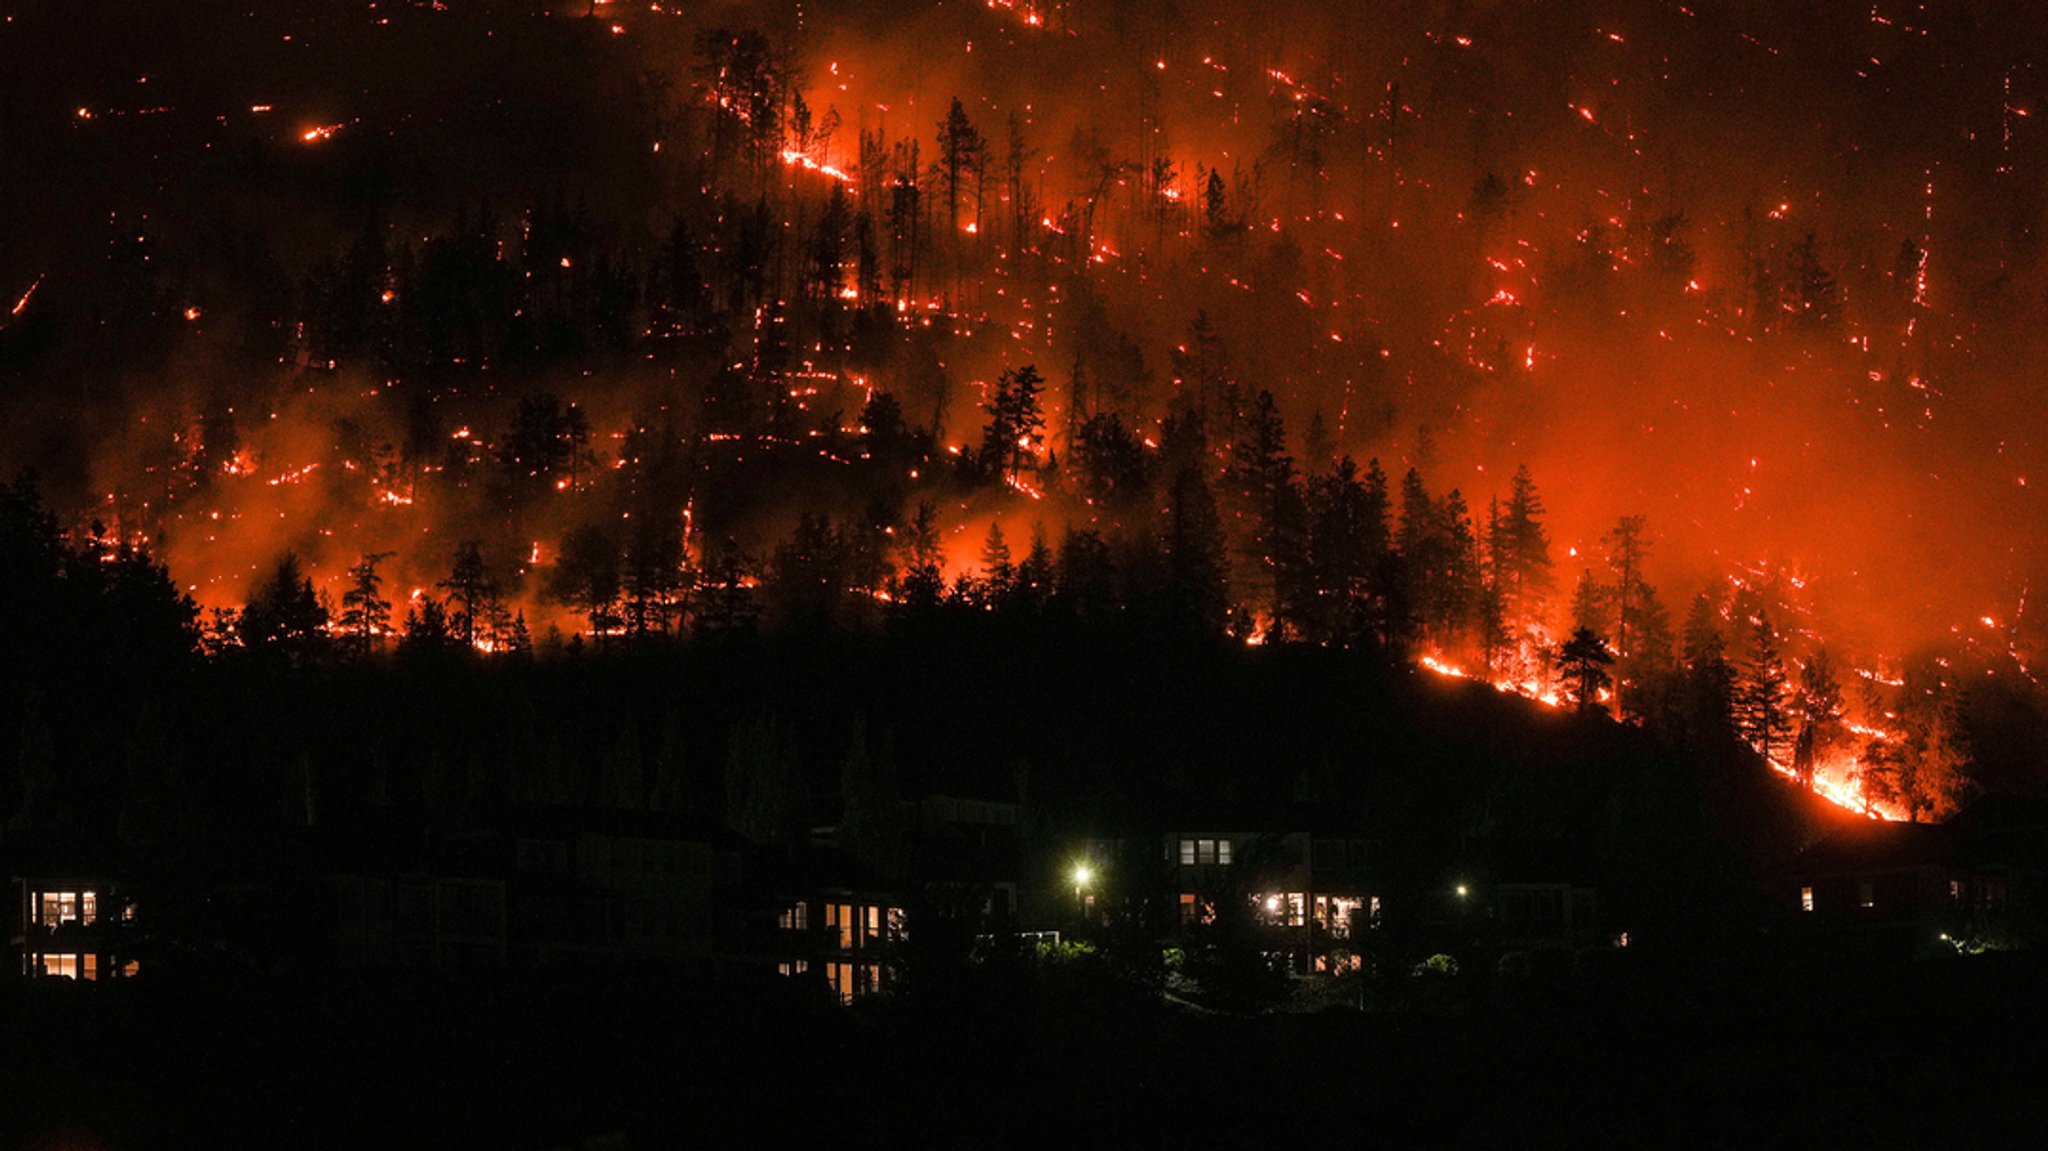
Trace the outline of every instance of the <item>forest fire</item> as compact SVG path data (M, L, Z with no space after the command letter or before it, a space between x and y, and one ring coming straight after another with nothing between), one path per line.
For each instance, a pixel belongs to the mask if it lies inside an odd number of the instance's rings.
M1001 1144L1020 1097L1072 1100L1008 1134L1027 1140L1597 1143L1618 1130L1684 1130L1706 1145L1780 1146L1767 1111L1837 1104L1797 1130L1859 1143L1986 1143L1970 1108L1868 1107L1887 1061L2016 1098L1956 1022L1974 996L2002 1034L2030 1033L2034 958L2048 942L2048 631L2030 590L2047 579L2048 5L1579 2L1365 4L1335 0L820 0L185 4L134 0L0 13L0 861L20 897L4 976L22 979L23 1117L51 1144L162 1130L236 1141L219 1114L356 1143L701 1142L708 1110L754 1125L735 1145L868 1142L863 1124L789 1099L936 1098L889 1114L897 1143ZM266 1058L332 1086L322 1115L246 1073L195 1079L186 1019L253 1017ZM117 979L117 1057L77 1027L78 1010ZM1165 1046L1181 1108L1131 1121ZM1445 1051L1539 1071L1502 1096ZM1371 1106L1261 1106L1305 1081ZM730 1085L732 1099L616 1084L621 1065L639 1082ZM999 1077L948 1056L1005 1037ZM853 1034L873 1067L807 1057ZM1728 1108L1728 1088L1755 1079L1769 1107Z
M1177 20L1063 4L988 0L980 6L910 5L855 23L768 5L753 28L666 8L606 11L573 66L551 54L566 27L452 12L362 30L399 57L431 62L448 35L526 46L495 59L528 90L575 94L581 119L506 102L488 127L425 66L388 93L348 82L344 62L303 59L304 29L285 26L234 90L195 91L130 120L137 75L155 92L182 81L153 66L78 81L36 113L89 148L118 123L163 156L257 155L282 109L319 108L283 138L313 147L236 176L195 168L175 194L141 177L94 192L91 225L0 259L30 382L120 379L38 459L64 505L143 541L224 621L286 555L336 619L364 569L444 601L454 555L474 545L499 609L595 643L817 610L872 626L878 610L1088 599L1243 639L1371 650L1559 707L1572 700L1555 660L1581 627L1606 643L1614 684L1589 690L1618 720L1671 733L1709 722L1737 729L1763 762L1843 806L1914 819L1954 809L1960 700L1989 689L2032 691L2041 630L2013 606L2048 562L2048 543L2008 527L2037 514L2044 438L2011 381L2037 359L2039 278L1948 202L2024 204L2009 193L2048 164L2048 138L2028 118L2044 72L2002 68L1993 92L1876 91L1907 54L1946 60L1955 31L1858 17L1815 33L1761 15L1723 28L1682 10L1602 25L1387 11L1339 17L1305 2L1253 23L1221 9ZM1771 133L1796 55L1807 87L1913 111L1897 140ZM134 335L148 366L85 369L43 349L63 323ZM1880 181L1820 169L1815 151L1887 158ZM1730 702L1704 720L1680 697L1726 673ZM194 204L290 204L290 230L250 207L202 221ZM372 650L404 636L403 619L363 631ZM305 192L328 179L366 188L363 199ZM1572 52L1531 57L1515 48L1532 37Z

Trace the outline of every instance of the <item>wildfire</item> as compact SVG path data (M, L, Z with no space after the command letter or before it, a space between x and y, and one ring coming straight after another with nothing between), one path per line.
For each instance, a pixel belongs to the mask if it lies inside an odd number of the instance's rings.
M1839 807L1873 819L1896 821L1907 819L1906 813L1892 805L1875 802L1867 795L1862 783L1863 766L1854 755L1839 755L1814 765L1810 785L1815 794ZM1438 675L1484 683L1501 693L1516 695L1554 709L1562 707L1565 702L1554 689L1547 689L1534 678L1491 678L1475 675L1435 654L1425 654L1418 659L1419 666ZM1788 779L1797 781L1800 775L1790 762L1774 754L1768 761L1772 770ZM1897 735L1851 722L1845 726L1854 733L1888 742L1895 740Z
M819 162L803 152L792 149L784 149L780 154L784 164L820 174L849 187L852 192L853 177L836 166Z
M38 276L18 299L9 313L11 317L17 317L23 313L42 282L43 277Z

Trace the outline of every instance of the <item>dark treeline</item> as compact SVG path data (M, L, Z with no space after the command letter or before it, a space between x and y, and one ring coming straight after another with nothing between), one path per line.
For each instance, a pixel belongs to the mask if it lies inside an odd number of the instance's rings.
M1016 589L879 605L870 628L813 614L661 639L628 635L554 642L488 655L451 638L471 612L459 610L438 644L408 636L392 653L352 653L343 635L305 625L323 609L304 583L277 578L278 603L254 603L269 638L206 654L196 611L151 561L98 540L65 540L26 486L12 487L2 509L9 637L5 658L10 754L4 817L10 843L105 849L145 861L167 924L224 914L179 904L179 893L214 890L318 828L366 837L467 826L516 808L680 811L718 822L754 843L799 849L819 820L838 824L857 851L888 859L897 800L933 791L1013 799L1072 834L1096 825L1164 829L1178 814L1226 807L1254 823L1309 809L1363 825L1385 842L1394 888L1428 886L1451 844L1479 854L1539 844L1586 860L1639 923L1669 919L1665 885L1681 879L1703 899L1746 900L1751 869L1803 842L1794 808L1734 737L1698 738L1687 748L1599 716L1546 712L1515 697L1406 670L1375 649L1273 641L1263 646L1122 611L1087 615L1053 589L1041 602Z

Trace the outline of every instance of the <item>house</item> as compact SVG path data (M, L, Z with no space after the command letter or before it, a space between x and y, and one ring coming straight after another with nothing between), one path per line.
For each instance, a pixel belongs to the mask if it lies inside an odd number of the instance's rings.
M1344 831L1274 830L1227 823L1191 823L1156 835L1072 838L1059 856L1048 895L1037 907L1040 923L1101 927L1115 920L1148 922L1166 939L1188 943L1235 912L1241 912L1257 930L1270 957L1299 973L1355 966L1358 946L1381 912L1374 841Z
M9 943L19 972L30 979L61 978L85 981L133 977L141 967L131 950L137 914L137 903L123 894L120 884L104 876L72 874L46 874L13 879L12 888L16 911Z
M1303 831L1283 832L1194 828L1168 832L1163 839L1178 928L1184 933L1216 922L1222 900L1243 900L1266 935L1271 953L1298 973L1356 965L1356 942L1379 916L1382 903L1373 886L1371 841L1361 837Z
M773 932L745 931L735 955L770 964L777 976L820 979L844 1005L887 991L895 980L899 948L907 934L907 914L897 884L837 848L821 847L783 860L759 874L774 912Z
M1800 854L1780 882L1777 895L1796 937L1817 945L1883 954L1924 955L1958 950L2027 949L2048 943L2043 917L2044 880L2048 880L2048 803L1989 795L1941 825L1876 823L1839 830Z

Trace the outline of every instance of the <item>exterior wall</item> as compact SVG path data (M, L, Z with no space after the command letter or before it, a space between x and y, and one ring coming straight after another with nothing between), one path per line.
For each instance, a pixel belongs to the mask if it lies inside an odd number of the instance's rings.
M65 978L94 982L139 974L139 964L123 950L136 916L135 904L120 893L119 886L102 877L60 876L14 879L12 888L14 914L10 936L10 967L26 979Z

